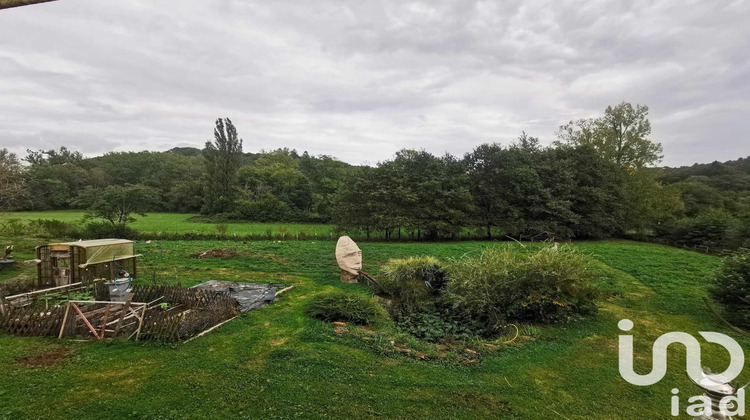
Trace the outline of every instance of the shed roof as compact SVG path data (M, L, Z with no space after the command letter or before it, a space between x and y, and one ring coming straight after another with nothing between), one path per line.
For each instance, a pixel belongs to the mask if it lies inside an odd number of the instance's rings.
M110 238L108 239L82 240L78 241L50 244L51 245L61 245L76 246L85 248L96 247L111 245L131 244L135 242L131 240Z
M105 263L137 257L135 254L134 241L123 239L113 239L102 239L48 244L51 250L67 249L74 246L86 249L86 261L80 264L79 267L83 268L89 265L94 264Z

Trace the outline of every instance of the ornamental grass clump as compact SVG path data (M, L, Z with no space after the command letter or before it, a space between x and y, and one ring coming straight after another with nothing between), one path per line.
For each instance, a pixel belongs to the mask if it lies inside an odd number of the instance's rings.
M343 322L348 322L361 325L371 325L387 318L387 314L383 308L370 298L356 293L340 291L324 293L315 296L310 300L305 308L305 312L308 316L325 321L330 322L338 321Z
M593 277L587 257L570 250L547 248L536 251L523 251L489 248L478 257L465 257L453 261L450 269L451 281L448 285L446 299L457 312L481 324L489 331L498 331L510 321L527 321L545 323L561 322L592 313L596 310L595 300L597 293L591 282Z
M381 269L382 275L379 279L379 286L381 291L399 301L402 309L408 311L414 310L427 300L442 294L449 279L447 270L439 260L432 257L425 256L423 257L412 257L404 259L390 259Z

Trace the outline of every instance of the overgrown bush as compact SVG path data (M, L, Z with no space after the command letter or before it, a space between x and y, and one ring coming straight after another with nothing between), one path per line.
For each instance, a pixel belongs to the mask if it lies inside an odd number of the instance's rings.
M744 327L750 327L750 249L745 248L726 258L722 268L716 277L714 286L712 290L713 298L724 306L726 317L732 322L740 325Z
M401 307L408 311L418 308L421 302L432 296L440 295L448 282L448 273L440 261L435 258L427 256L423 257L412 257L405 259L390 259L382 268L379 283L381 291L400 301Z
M658 226L655 230L657 236L666 239L669 243L680 246L697 247L707 247L715 251L722 249L737 249L742 243L742 222L724 210L718 209L707 209L694 217L684 218Z
M71 238L80 236L81 232L79 228L75 224L63 222L64 221L53 219L37 219L29 221L29 231L35 235L47 238Z
M266 193L257 200L237 200L235 203L235 211L232 216L237 219L259 222L288 221L290 218L291 210L288 204L282 201L271 193Z
M488 331L497 330L510 321L522 320L546 323L561 322L596 311L595 301L597 294L591 282L593 276L586 257L570 250L547 248L536 251L523 252L490 248L476 258L466 257L454 261L451 267L451 280L446 298L457 312L484 325Z
M11 218L0 224L0 231L3 235L12 237L16 236L20 236L27 232L28 226L24 223L22 219L16 218Z
M218 235L222 236L226 236L226 235L228 231L228 224L224 223L219 223L215 225L216 230Z
M35 289L36 283L35 279L31 277L19 277L14 279L6 281L0 282L0 294L7 297L8 296L24 293L31 291Z
M317 295L311 299L305 308L305 313L314 318L329 322L337 321L365 325L373 324L385 318L386 316L384 309L371 299L360 294L350 292L338 291L336 292L330 292Z
M94 221L85 225L81 232L81 236L88 239L114 238L127 239L137 239L138 233L136 230L124 224L118 224L114 225L111 223L103 221Z

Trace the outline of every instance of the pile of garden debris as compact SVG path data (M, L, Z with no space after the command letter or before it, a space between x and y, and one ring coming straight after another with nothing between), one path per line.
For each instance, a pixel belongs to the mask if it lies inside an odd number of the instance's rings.
M241 313L262 307L273 301L278 291L285 289L285 285L277 284L259 284L211 280L192 287L202 290L216 291L225 292L238 301Z
M194 258L230 258L235 256L236 254L235 252L226 250L218 249L210 249L212 250L201 251L194 254Z

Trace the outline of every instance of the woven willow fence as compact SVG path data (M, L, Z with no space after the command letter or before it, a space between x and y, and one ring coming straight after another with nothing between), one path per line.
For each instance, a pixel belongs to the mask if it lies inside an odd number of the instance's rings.
M132 297L128 303L108 303L108 287L100 282L94 288L95 301L91 302L77 300L46 309L42 300L24 301L23 306L4 305L0 315L0 330L12 334L32 336L85 337L100 339L121 337L160 341L184 341L211 327L238 315L239 311L236 300L225 293L183 288L179 286L133 286Z

